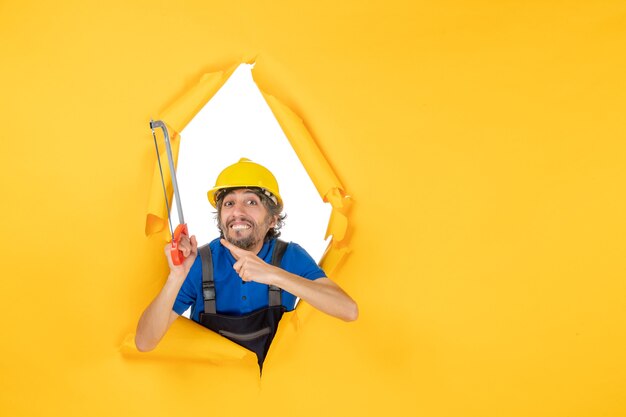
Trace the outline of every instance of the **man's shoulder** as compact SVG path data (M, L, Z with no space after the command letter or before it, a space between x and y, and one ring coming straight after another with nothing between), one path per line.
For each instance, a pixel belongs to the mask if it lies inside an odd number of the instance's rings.
M219 242L219 238L218 238L202 245L198 246L198 255L193 265L202 263L202 258L207 257L207 254L211 259L211 263L213 258L218 254L219 248L221 245Z
M297 256L305 255L309 256L308 253L302 246L295 242L290 241L288 242L284 242L287 244L285 252L289 251L290 254L293 254Z
M312 263L317 264L310 254L305 250L302 246L295 242L288 242L287 246L284 252L283 261L290 264L297 263Z
M286 270L309 279L315 279L325 277L326 275L313 258L304 248L297 243L293 242L289 242L282 259L281 266Z
M202 246L203 247L208 247L214 256L216 254L224 249L223 245L221 245L220 240L220 238L218 237L209 242Z

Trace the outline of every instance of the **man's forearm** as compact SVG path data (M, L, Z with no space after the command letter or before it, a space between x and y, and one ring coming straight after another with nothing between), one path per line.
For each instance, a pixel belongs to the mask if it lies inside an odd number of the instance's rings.
M275 285L295 295L310 304L317 309L327 314L341 319L345 321L355 321L358 317L358 307L355 301L349 296L336 284L328 278L320 278L316 280L310 280L277 268L278 270L275 274Z
M143 351L150 351L156 347L169 328L176 316L172 309L177 295L184 280L170 273L168 279L160 292L143 313L138 323L135 341L138 350Z

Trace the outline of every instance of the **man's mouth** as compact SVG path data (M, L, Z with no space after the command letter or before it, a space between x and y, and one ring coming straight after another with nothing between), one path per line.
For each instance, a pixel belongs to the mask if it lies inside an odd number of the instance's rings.
M242 231L247 230L252 228L252 224L250 222L242 220L235 220L233 221L232 221L228 224L228 228L235 231Z
M234 224L230 226L231 229L236 230L245 230L250 229L250 226L246 224Z

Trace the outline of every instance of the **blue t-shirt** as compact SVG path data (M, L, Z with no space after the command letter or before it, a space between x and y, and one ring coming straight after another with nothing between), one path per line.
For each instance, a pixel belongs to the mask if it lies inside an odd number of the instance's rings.
M209 245L212 255L216 296L216 309L217 313L237 316L244 315L268 306L268 294L269 290L267 285L254 282L244 282L232 267L236 261L228 249L221 244L219 238L212 241ZM187 276L177 296L173 309L177 314L182 315L191 305L191 319L199 322L199 314L204 311L204 300L202 290L202 258L198 255ZM326 277L325 273L302 247L294 243L289 243L281 261L280 267L289 272L311 280ZM271 263L275 240L265 242L257 256L266 262ZM282 304L290 311L294 309L296 297L283 289L282 294Z

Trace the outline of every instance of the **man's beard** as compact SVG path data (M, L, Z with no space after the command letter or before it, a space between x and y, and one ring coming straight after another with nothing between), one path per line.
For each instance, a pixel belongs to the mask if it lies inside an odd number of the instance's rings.
M245 250L249 250L253 248L258 241L257 237L253 234L245 237L239 238L232 237L228 234L226 234L225 239L232 244L240 248Z
M249 250L255 247L260 241L264 241L271 221L271 216L267 216L262 225L256 224L251 218L242 218L251 225L251 233L249 233L245 236L237 237L238 232L230 230L229 226L232 221L243 219L241 218L229 220L225 226L221 221L219 226L223 237L232 244L244 250Z

